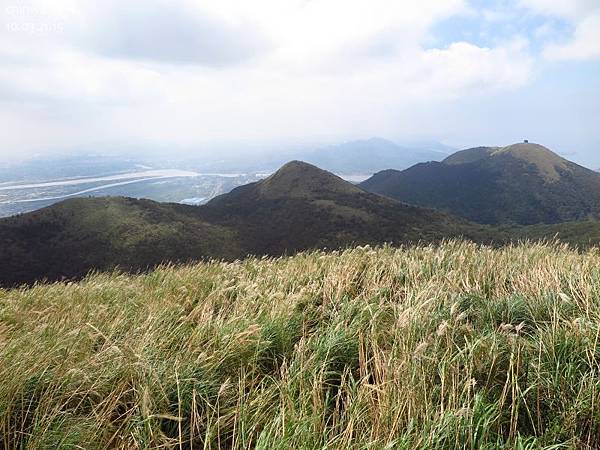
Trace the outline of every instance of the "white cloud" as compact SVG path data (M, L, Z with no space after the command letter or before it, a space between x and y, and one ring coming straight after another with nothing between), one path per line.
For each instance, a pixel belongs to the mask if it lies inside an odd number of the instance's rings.
M446 49L433 49L425 52L424 59L441 89L448 89L451 94L457 96L472 90L484 90L520 87L528 82L532 73L533 61L525 52L528 42L519 38L502 46L494 48L482 48L472 44L464 42L453 43Z
M580 19L599 8L598 0L520 0L520 4L525 7L542 14L554 15L557 16L572 19Z
M544 55L547 59L554 60L583 60L600 58L600 13L582 19L576 27L572 41L564 45L552 44L545 48Z
M525 41L516 39L487 49L468 42L456 42L442 48L424 48L422 42L433 25L445 18L469 11L463 0L253 0L221 0L212 2L151 0L130 0L126 9L116 0L95 3L90 0L56 0L45 9L46 1L34 0L32 8L41 8L12 15L11 21L59 26L21 32L4 28L0 32L0 117L10 116L21 125L3 130L3 140L11 144L0 151L38 150L43 146L67 146L101 139L191 144L215 140L243 139L266 140L307 137L358 136L415 132L420 127L411 114L416 108L429 108L460 97L523 86L531 77L534 65Z
M555 28L549 23L547 22L535 28L534 32L534 36L538 39L545 39L553 36L556 32Z
M131 59L154 60L159 62L197 64L209 66L224 66L243 62L259 54L268 46L255 25L247 23L233 23L221 17L205 12L199 12L185 4L129 0L116 5L104 2L97 9L93 29L82 32L82 40L101 55L118 58ZM114 14L117 7L119 14Z
M550 60L584 60L600 58L600 2L596 0L521 0L522 5L537 13L557 16L573 24L574 30L572 41L561 44L551 43L542 51L545 57Z

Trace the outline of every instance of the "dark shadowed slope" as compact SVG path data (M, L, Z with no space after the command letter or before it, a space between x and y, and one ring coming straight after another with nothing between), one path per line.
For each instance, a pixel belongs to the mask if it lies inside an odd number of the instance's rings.
M0 221L0 284L7 285L26 283L41 279L56 280L83 276L91 270L109 270L118 266L125 270L141 270L165 262L181 262L208 257L230 258L240 255L240 249L234 232L218 226L208 224L197 219L191 212L196 212L193 207L114 197L100 198L72 199L38 211Z
M470 233L472 229L468 223L436 211L406 205L365 191L325 171L306 163L295 161L287 164L272 176L260 182L241 187L208 203L200 212L207 221L240 230L249 252L278 254L316 247L334 248L357 243L403 242L422 240L427 241Z
M490 147L481 147L458 152L440 163L419 164L403 171L388 170L379 173L360 185L364 189L416 205L441 209L476 222L488 224L511 223L525 224L554 223L600 217L600 174L564 159L543 146L535 144L516 144L504 148Z
M472 233L472 227L466 222L435 211L406 205L374 194L369 193L329 173L304 163L291 162L265 180L238 188L230 193L217 198L204 207L192 207L121 198L83 199L70 200L36 212L0 221L0 284L11 285L43 279L55 280L82 276L92 269L107 270L117 267L127 270L142 270L163 262L179 262L211 257L228 259L241 258L250 253L278 255L318 247L334 248L362 243L429 241Z
M110 270L116 267L129 271L143 270L165 262L184 262L208 258L231 260L253 254L281 255L312 248L337 248L360 244L431 242L447 238L464 237L480 242L506 243L512 238L550 238L557 233L578 244L598 243L600 227L596 222L545 227L506 227L499 229L477 225L435 210L407 205L388 198L367 192L331 174L306 163L291 162L265 180L238 188L202 207L195 207L123 198L94 198L69 200L42 210L0 221L0 286L11 286L45 279L54 280L78 278L93 270Z

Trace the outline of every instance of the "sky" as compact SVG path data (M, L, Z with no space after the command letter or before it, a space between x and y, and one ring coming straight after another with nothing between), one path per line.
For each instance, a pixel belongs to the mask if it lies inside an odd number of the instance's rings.
M0 159L13 160L59 152L105 149L154 148L206 152L215 143L232 143L241 153L265 145L338 142L377 136L398 141L416 140L437 141L459 148L486 145L505 145L526 139L543 144L582 164L600 168L600 0L154 0L0 0Z

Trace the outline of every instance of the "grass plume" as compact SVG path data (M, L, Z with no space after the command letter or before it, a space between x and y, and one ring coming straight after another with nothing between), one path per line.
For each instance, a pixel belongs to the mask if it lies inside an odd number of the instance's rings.
M145 275L93 274L79 283L60 283L0 292L0 448L41 449L220 449L354 448L358 449L567 448L591 449L600 447L600 250L577 252L559 244L521 244L498 249L457 241L434 246L359 248L336 252L309 252L286 258L203 263L184 267L162 267Z

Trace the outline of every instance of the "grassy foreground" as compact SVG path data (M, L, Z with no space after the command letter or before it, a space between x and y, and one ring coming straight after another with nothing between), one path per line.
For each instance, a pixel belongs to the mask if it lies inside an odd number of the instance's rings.
M301 254L291 258L249 260L233 263L209 263L180 268L165 267L146 275L99 274L74 284L41 285L29 289L0 291L0 449L195 448L321 449L600 448L600 250L577 253L559 245L532 244L495 249L454 241L437 247L358 249L342 252Z

